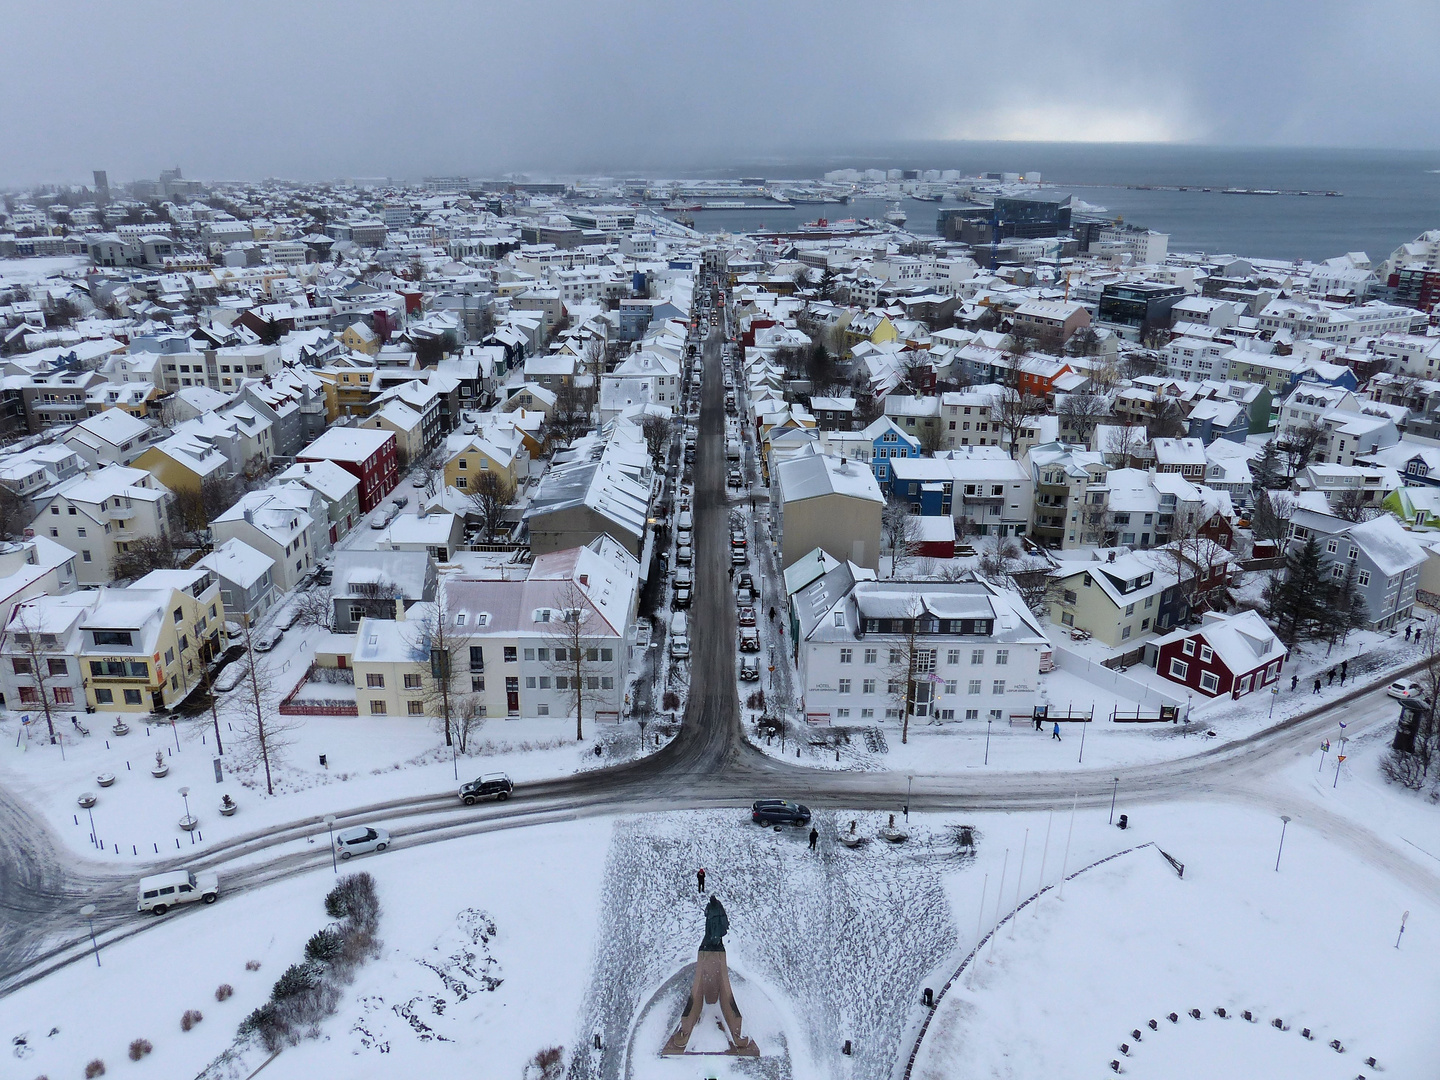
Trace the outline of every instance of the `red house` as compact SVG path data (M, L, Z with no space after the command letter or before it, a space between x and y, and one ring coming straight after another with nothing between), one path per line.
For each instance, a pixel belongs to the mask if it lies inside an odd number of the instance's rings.
M332 461L359 479L359 505L361 513L369 513L398 483L397 443L394 433L375 429L333 426L296 455L296 462Z
M1156 671L1163 677L1209 697L1228 696L1238 698L1278 681L1288 651L1259 614L1252 610L1234 614L1206 613L1202 626L1192 629L1181 629L1157 640Z

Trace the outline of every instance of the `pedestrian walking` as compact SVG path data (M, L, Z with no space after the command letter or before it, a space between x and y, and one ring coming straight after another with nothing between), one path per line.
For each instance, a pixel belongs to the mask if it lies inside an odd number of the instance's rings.
M1408 624L1405 631L1405 639L1407 643L1411 641L1412 627Z
M734 577L734 573L735 573L733 565L729 568L729 577L733 582Z
M1058 722L1056 722L1053 727L1052 739L1056 741L1062 741Z
M706 873L705 869L701 868L697 870L697 892L703 894L705 890L705 881Z
M1043 724L1041 716L1037 714L1034 718L1034 729L1037 731L1043 731Z
M1292 692L1295 691L1298 685L1298 674L1292 674L1291 686L1290 688Z
M1348 676L1348 659L1342 662L1340 677L1340 683L1343 688Z
M1319 694L1321 691L1322 680L1318 675L1314 680L1312 694Z
M1332 668L1328 673L1328 679L1327 686L1332 685L1334 683L1337 673L1336 669Z
M816 849L819 836L818 832L813 826L809 834L809 846L811 851L815 851Z

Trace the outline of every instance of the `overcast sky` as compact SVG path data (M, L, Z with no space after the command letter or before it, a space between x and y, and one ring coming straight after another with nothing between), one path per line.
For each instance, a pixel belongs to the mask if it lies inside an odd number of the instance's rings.
M897 141L943 139L1162 142L1238 145L1439 148L1440 5L1429 3L1230 2L1056 3L706 2L378 2L114 3L0 0L0 184L89 179L90 169L106 168L114 181L151 176L176 163L194 178L468 175L680 168L795 153L843 156Z

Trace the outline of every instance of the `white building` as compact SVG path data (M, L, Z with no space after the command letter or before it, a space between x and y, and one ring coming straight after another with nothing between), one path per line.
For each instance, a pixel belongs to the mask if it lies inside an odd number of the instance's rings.
M1050 653L1050 642L1017 593L1002 591L980 580L945 583L865 580L851 564L843 564L798 590L791 598L791 616L796 635L796 663L806 718L824 722L901 722L907 701L906 683L914 683L908 699L914 723L939 723L959 720L1002 721L1013 715L1031 715L1036 702L1042 655ZM910 680L911 621L917 621L913 669L921 677Z

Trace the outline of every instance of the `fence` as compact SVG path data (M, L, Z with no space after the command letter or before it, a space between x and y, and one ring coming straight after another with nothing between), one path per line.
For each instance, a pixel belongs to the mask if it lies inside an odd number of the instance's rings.
M1057 643L1052 647L1057 668L1069 672L1099 687L1132 699L1153 709L1162 704L1179 706L1182 699L1071 651Z
M335 699L317 699L296 703L294 699L308 682L316 666L312 663L302 678L278 705L277 710L281 715L298 716L359 716L357 700Z

